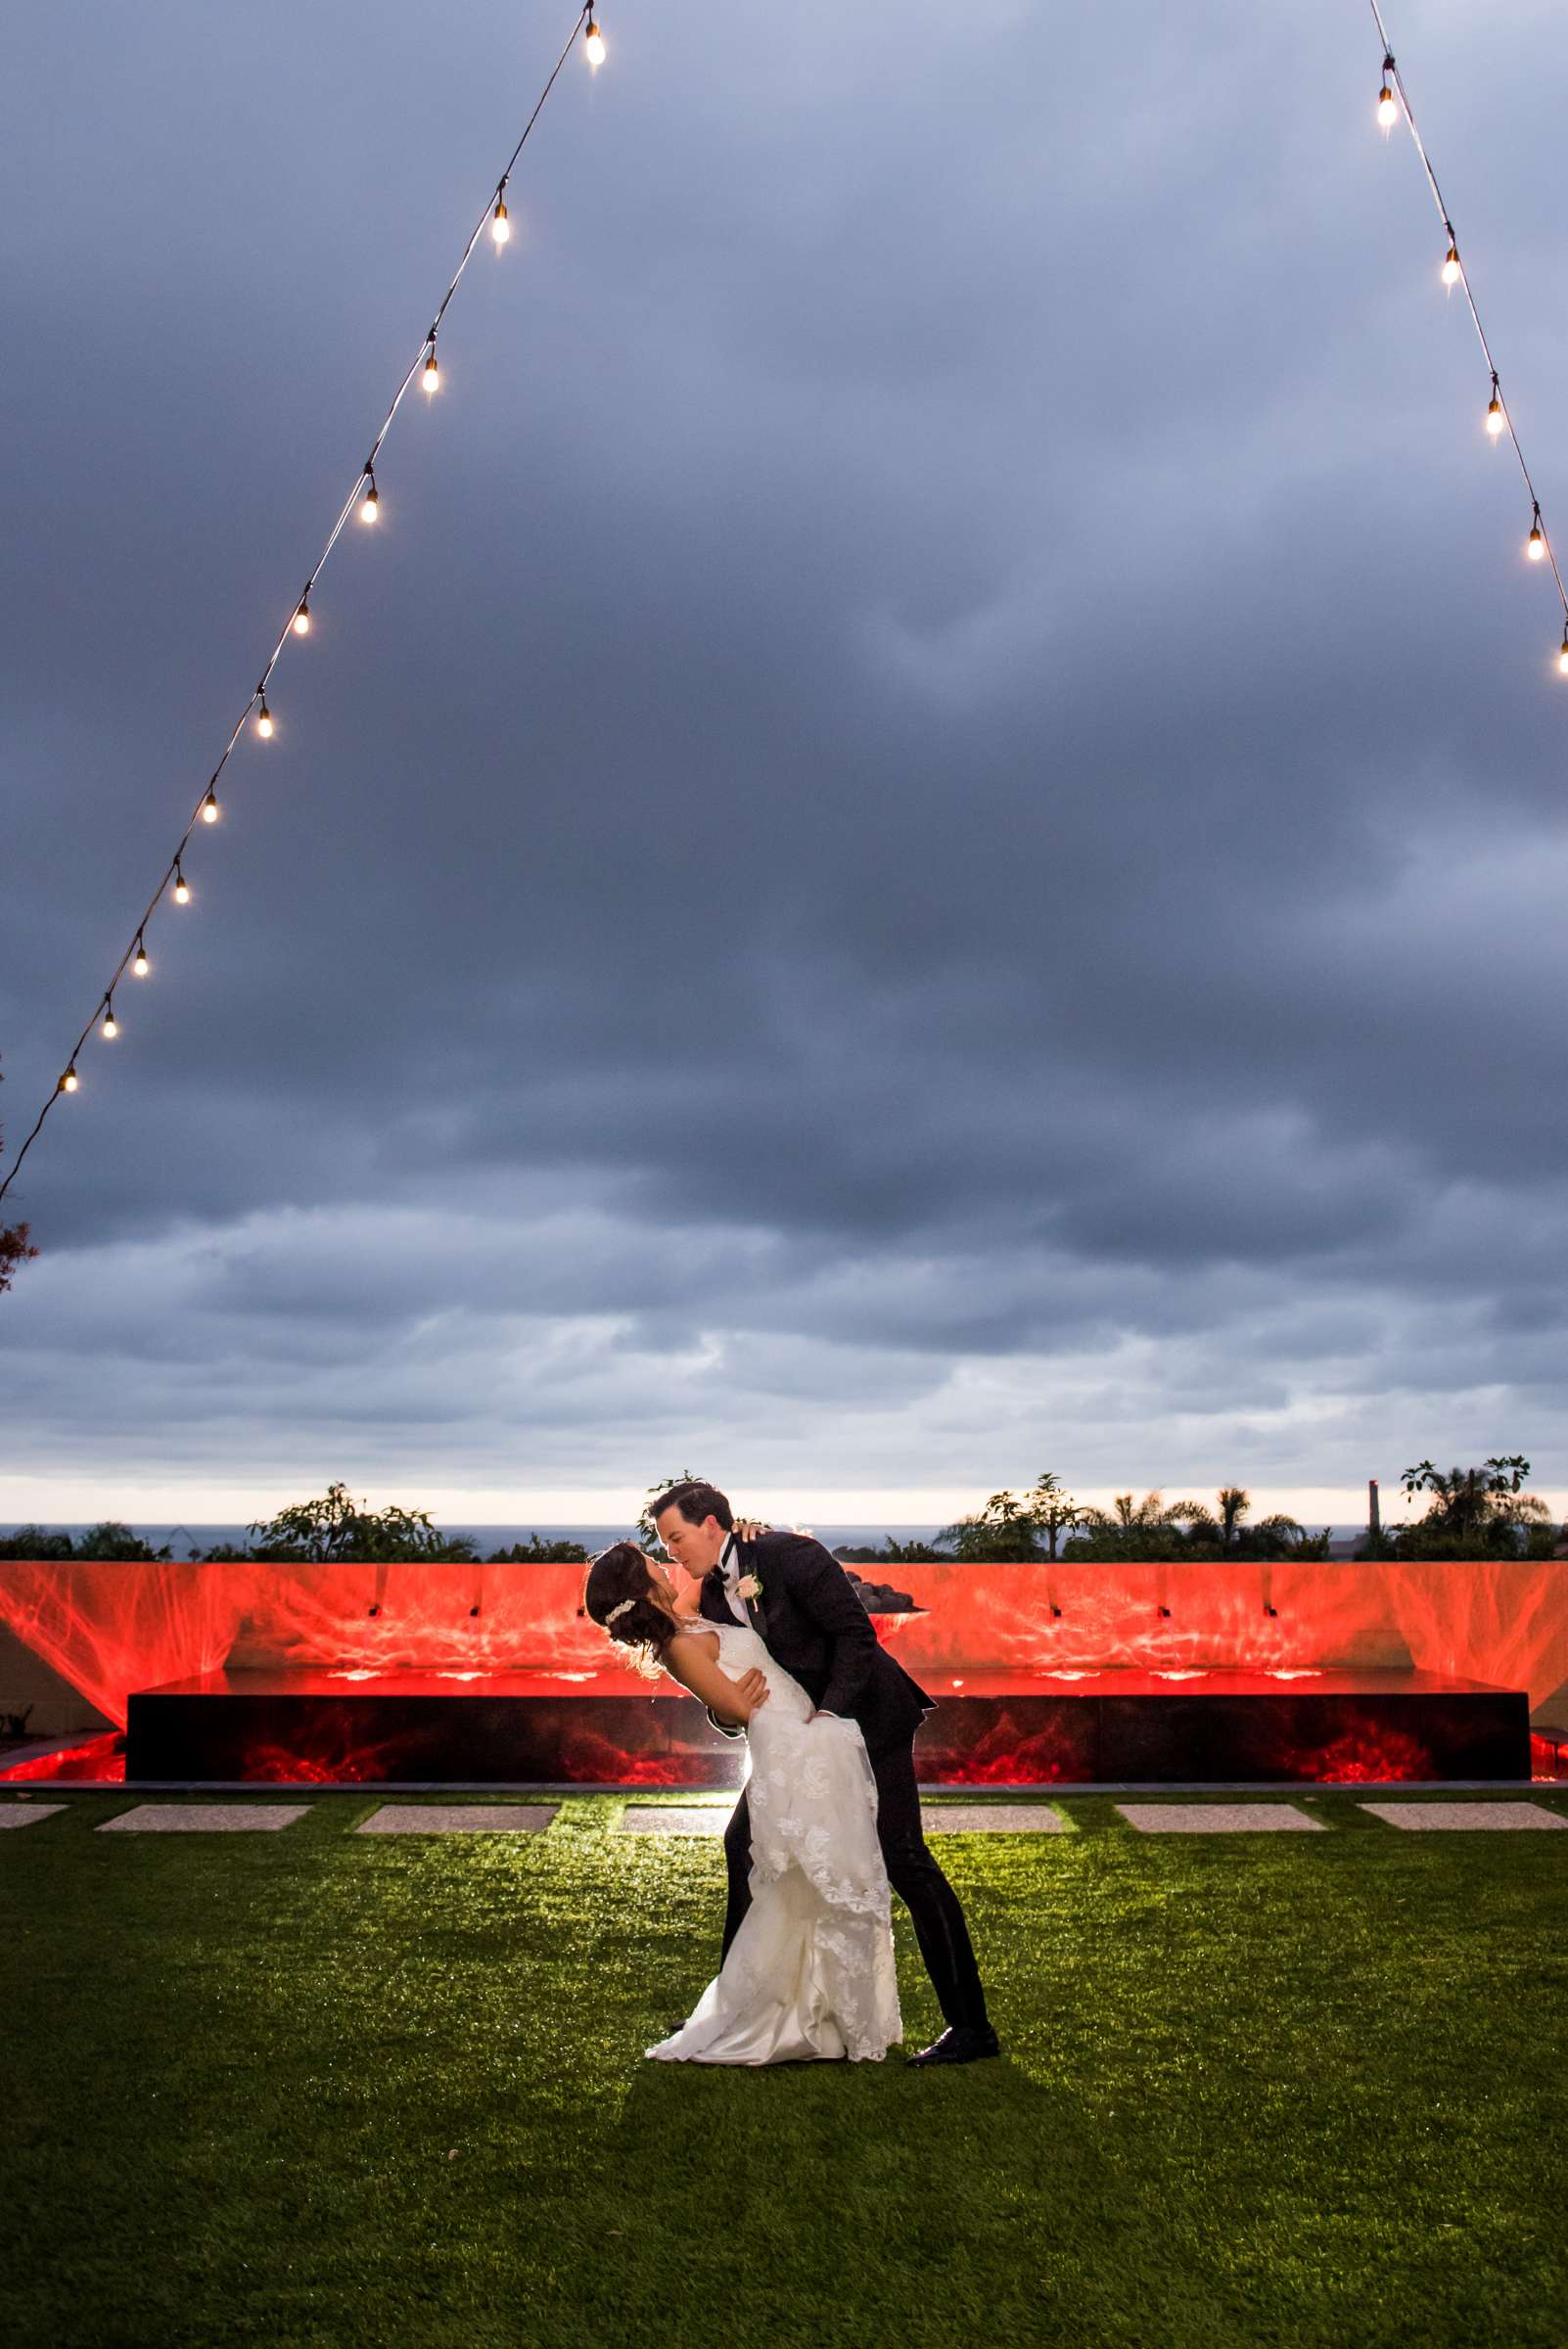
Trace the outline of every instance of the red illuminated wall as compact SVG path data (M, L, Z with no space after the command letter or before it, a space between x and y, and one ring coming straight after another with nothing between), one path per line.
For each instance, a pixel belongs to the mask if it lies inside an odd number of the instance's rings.
M1568 1684L1568 1562L1314 1563L1263 1565L900 1566L899 1576L927 1613L878 1622L882 1637L917 1676L996 1667L1067 1672L1121 1666L1171 1671L1211 1667L1421 1669L1527 1690L1534 1709ZM325 1664L369 1670L405 1666L475 1676L497 1670L592 1671L607 1659L603 1634L577 1614L582 1569L574 1566L409 1564L376 1566L0 1561L0 1622L116 1724L124 1725L128 1692L211 1669Z

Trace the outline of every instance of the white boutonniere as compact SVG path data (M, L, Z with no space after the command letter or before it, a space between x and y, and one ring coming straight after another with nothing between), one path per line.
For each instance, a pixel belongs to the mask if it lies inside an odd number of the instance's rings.
M740 1578L737 1584L737 1591L742 1599L750 1601L760 1597L762 1589L761 1580L756 1573L748 1573Z

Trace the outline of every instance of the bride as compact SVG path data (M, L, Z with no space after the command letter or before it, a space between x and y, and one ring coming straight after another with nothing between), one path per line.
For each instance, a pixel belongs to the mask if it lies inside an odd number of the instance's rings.
M889 1879L877 1836L877 1791L861 1729L851 1720L814 1712L810 1698L748 1625L709 1623L677 1606L675 1587L662 1567L627 1541L603 1551L588 1571L584 1608L651 1678L666 1671L719 1717L747 1727L752 1833L751 1903L720 1968L682 2027L645 2052L656 2060L750 2065L810 2059L879 2059L901 2036L891 1925Z

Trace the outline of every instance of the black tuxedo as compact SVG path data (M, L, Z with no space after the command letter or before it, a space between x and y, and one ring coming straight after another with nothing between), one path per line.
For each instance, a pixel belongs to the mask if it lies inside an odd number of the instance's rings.
M879 1793L878 1832L892 1889L905 1902L946 2023L985 2029L986 2001L960 1904L923 1839L912 1750L914 1734L934 1702L882 1646L843 1568L820 1543L807 1537L770 1531L750 1543L734 1543L738 1572L759 1577L760 1597L742 1603L775 1661L801 1683L819 1710L855 1721L861 1728ZM721 1954L726 1955L750 1904L751 1834L747 1797L744 1791L724 1834L729 1895ZM703 1579L699 1611L710 1622L734 1622L717 1565ZM709 1714L728 1734L738 1732Z

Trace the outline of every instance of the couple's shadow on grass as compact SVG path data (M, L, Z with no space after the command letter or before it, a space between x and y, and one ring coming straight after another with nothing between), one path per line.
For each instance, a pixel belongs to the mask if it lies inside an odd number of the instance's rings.
M934 2180L966 2169L1039 2177L1043 2161L1055 2177L1069 2170L1084 2189L1096 2190L1110 2177L1101 2142L1073 2092L1032 2072L1009 2052L966 2066L910 2068L903 2057L924 2042L913 2033L880 2062L806 2061L756 2067L636 2061L622 2107L615 2144L615 2160L657 2165L677 2142L682 2150L683 2188L728 2194L736 2179L797 2160L838 2169L841 2155L860 2162L869 2143L900 2167L928 2160Z
M981 2336L976 2276L1022 2273L1018 2262L1073 2265L1125 2200L1128 2182L1106 2158L1073 2091L1005 2054L970 2066L908 2069L899 2049L880 2062L816 2062L757 2067L661 2063L642 2057L666 2018L656 2010L626 2052L623 2096L574 2163L574 2210L588 2213L603 2330L582 2349L680 2338L696 2349L897 2349ZM652 2209L628 2208L628 2186L655 2198ZM1017 2327L993 2331L995 2341L1019 2341Z

